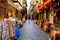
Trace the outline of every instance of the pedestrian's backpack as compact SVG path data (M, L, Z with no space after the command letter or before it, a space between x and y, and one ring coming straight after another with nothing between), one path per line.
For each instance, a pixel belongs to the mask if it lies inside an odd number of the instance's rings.
M16 32L15 30L16 34L16 37L19 38L20 36L20 30L18 26L18 24L16 24Z

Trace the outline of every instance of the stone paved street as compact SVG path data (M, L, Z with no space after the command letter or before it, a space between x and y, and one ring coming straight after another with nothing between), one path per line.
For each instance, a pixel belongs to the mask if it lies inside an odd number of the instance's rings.
M33 23L35 22L31 20L27 20L23 27L19 30L21 30L21 34L20 38L17 39L20 40L49 40L49 35L41 31L41 30L38 26Z

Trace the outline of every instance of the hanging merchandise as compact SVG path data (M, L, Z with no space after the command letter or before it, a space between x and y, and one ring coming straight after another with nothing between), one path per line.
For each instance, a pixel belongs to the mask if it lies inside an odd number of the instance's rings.
M13 29L13 25L11 21L10 25L11 35L12 38L14 36Z
M0 40L2 39L2 23L0 21Z
M16 31L16 37L19 38L20 36L20 30L17 23L16 24L16 28L15 33Z
M8 35L8 40L10 39L10 32L8 20L6 21L7 23L7 29L8 27L7 31Z
M15 35L15 28L16 30L15 25L16 21L15 18L12 18L10 23L10 27L12 32L10 33L12 33L12 37L16 36Z
M8 20L8 29L9 37L13 37L14 36L13 29L13 25L11 24L13 24L11 20Z
M2 40L8 40L8 29L7 24L4 20L3 24L3 28L2 35Z
M15 28L16 30L15 23L17 22L13 21L12 22L12 18L11 20L9 19L7 20L8 28L8 37L9 35L8 40L12 40L10 39L15 38Z
M16 23L15 19L11 20L7 19L8 20L3 20L3 22L0 22L0 40L11 40L13 38L18 37L16 38L20 37L20 30L17 23Z
M13 33L14 35L13 36L15 37L15 32L16 28L15 27L15 23L12 24L13 28Z
M17 22L13 21L12 20L12 25L13 31L13 35L15 38L15 29L16 31L15 23Z

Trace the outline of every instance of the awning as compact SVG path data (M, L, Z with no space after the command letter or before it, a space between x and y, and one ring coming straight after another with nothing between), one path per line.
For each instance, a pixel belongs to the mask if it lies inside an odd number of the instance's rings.
M11 0L7 0L9 5L10 5L20 11L22 10L16 6Z
M46 0L43 4L38 7L40 8L38 9L43 10L47 8L46 4L47 5L53 0Z

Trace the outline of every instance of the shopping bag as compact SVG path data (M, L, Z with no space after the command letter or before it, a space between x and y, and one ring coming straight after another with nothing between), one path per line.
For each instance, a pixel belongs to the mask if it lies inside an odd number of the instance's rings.
M20 36L20 30L18 26L18 24L16 24L16 32L15 30L16 34L16 37L19 38Z

